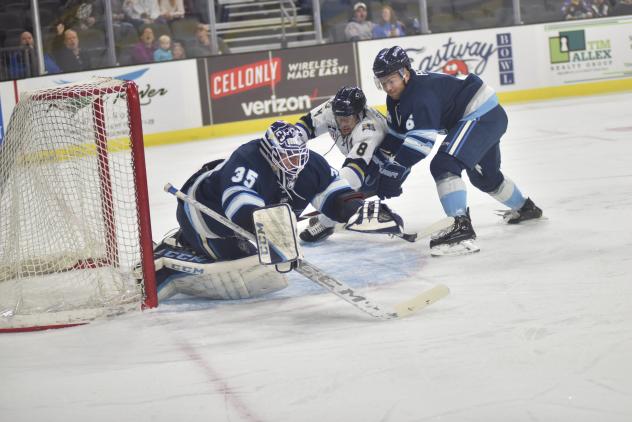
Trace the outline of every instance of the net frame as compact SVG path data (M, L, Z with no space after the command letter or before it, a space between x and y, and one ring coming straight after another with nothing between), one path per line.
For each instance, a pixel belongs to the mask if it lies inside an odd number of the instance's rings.
M16 286L11 285L11 292L16 291L17 299L13 310L0 307L0 332L30 331L79 325L101 316L106 316L133 309L153 308L157 306L157 299L147 184L139 93L135 82L106 78L94 78L88 81L37 91L23 95L14 112L8 126L7 135L0 147L0 169L11 169L17 159L59 161L57 150L30 152L26 158L13 153L10 148L14 137L27 135L18 133L22 127L28 128L30 123L20 122L16 131L12 131L15 116L19 109L37 104L44 104L63 108L67 102L78 108L84 117L89 113L91 122L83 129L93 135L94 146L92 154L95 158L99 189L100 214L103 218L103 227L95 236L102 236L105 252L94 256L63 256L41 259L33 257L13 262L0 262L0 287L10 279ZM128 267L123 277L129 285L131 274L139 281L130 290L140 289L140 296L123 297L122 302L117 304L103 303L103 309L56 309L51 312L16 317L15 312L25 300L19 296L22 288L17 280L25 273L25 265L40 278L64 277L64 273L72 272L100 277L99 273L103 273L106 279L119 277L117 271L121 270L121 254L130 247L124 245L121 252L122 241L116 218L123 212L116 208L117 195L112 179L118 177L111 167L117 150L112 151L111 117L107 109L111 102L125 101L124 109L126 116L122 124L125 135L121 138L129 151L129 163L131 167L129 183L133 183L134 210L126 210L137 226L131 240L124 239L133 243L134 259L138 259L138 265L131 271ZM8 236L4 241L0 237L0 248L7 247L10 241L21 242L19 230L16 239L7 240L11 231L3 221L17 216L0 216L0 236ZM0 249L0 259L9 257ZM55 204L63 208L63 197ZM0 185L0 199L4 199L3 189ZM6 157L1 156L7 150ZM85 147L80 145L72 148Z

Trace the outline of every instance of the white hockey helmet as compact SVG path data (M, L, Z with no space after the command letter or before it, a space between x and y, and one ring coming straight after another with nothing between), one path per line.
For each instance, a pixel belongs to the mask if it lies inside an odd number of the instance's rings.
M263 151L271 162L284 173L287 178L291 179L295 179L307 163L309 156L309 151L297 128L293 125L284 121L279 120L274 122L267 130L262 140Z

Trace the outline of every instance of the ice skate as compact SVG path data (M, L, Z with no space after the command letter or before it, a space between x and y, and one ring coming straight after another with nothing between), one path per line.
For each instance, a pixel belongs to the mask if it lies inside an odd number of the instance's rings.
M529 198L527 198L524 204L520 209L516 210L511 210L503 212L503 217L504 221L508 224L517 224L523 221L534 219L538 219L542 217L542 210L534 204L534 202Z
M318 217L312 217L309 221L309 226L300 233L299 238L304 242L311 243L315 243L323 241L334 233L334 227L328 227L321 223Z
M475 244L476 234L472 226L469 215L456 216L454 223L451 227L444 231L440 232L431 239L430 244L430 251L432 256L461 255L478 252L481 249Z

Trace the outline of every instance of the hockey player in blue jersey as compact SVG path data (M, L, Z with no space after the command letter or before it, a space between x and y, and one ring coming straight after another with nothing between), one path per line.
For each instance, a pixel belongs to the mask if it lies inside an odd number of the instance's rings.
M329 165L323 157L309 150L296 127L283 121L277 121L270 126L263 137L242 145L226 160L216 160L205 165L185 182L181 190L204 205L254 234L252 215L254 210L272 204L287 203L298 216L309 204L334 221L347 222L365 202ZM159 301L180 292L215 299L231 299L248 298L284 288L287 284L285 277L268 266L259 265L256 248L248 241L238 237L230 228L206 215L187 203L179 200L176 215L180 227L175 233L167 237L154 249ZM383 204L376 204L375 212L381 222L392 221L392 230L399 230L402 220ZM205 266L204 276L191 275L188 271L186 261ZM355 221L360 227L364 222L360 214Z
M466 188L460 174L465 170L471 183L480 190L487 193L510 209L504 213L504 219L509 225L541 217L542 212L530 198L524 196L513 181L501 173L500 139L506 130L508 121L505 111L499 104L495 92L475 74L470 74L464 79L444 74L413 71L408 55L400 46L380 50L374 61L373 70L377 85L387 93L389 137L399 138L401 145L394 155L382 165L379 194L382 199L401 194L401 185L407 177L411 167L430 154L438 134L446 135L430 165L430 170L436 184L439 197L446 215L456 217L452 228L434 237L430 243L431 255L446 255L476 252L480 249L474 242L476 235L471 223L466 200Z

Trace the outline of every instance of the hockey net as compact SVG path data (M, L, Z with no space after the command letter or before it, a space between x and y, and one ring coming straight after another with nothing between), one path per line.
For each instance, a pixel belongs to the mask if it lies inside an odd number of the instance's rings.
M41 90L22 95L12 114L4 141L0 145L0 331L22 331L80 324L96 318L157 305L155 286L139 99L135 83L108 78L96 78L85 82Z

